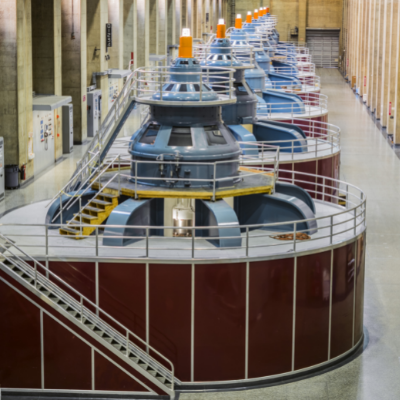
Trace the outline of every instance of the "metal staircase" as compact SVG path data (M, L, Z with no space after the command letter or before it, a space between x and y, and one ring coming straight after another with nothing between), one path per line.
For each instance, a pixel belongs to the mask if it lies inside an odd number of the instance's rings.
M101 225L109 216L114 209L118 206L118 197L117 195L99 192L84 207L80 209L79 213L74 214L74 219L67 222L67 225L60 228L59 230L61 235L73 236L77 239L81 239L88 236L95 231L97 225ZM95 225L92 227L89 225Z
M85 153L77 164L75 171L70 180L64 189L66 193L82 188L88 176L90 176L92 168L98 165L103 161L114 141L118 136L122 128L129 116L135 105L134 91L136 82L135 75L133 71L126 81L119 95L115 101L101 125L98 131L91 141Z
M65 282L39 262L31 257L6 237L0 234L0 251L2 255L0 262L0 268L10 276L43 300L55 310L71 321L78 327L94 338L103 346L119 357L122 363L125 363L132 367L143 377L154 384L162 391L174 399L175 395L175 384L182 384L174 375L174 367L171 361L166 358L142 339L129 330L104 311ZM150 351L171 367L168 368L147 353ZM118 330L105 321L100 315L118 326ZM131 341L132 339L141 344L146 351ZM72 295L68 294L61 286L65 287ZM22 257L26 258L33 266L27 263Z

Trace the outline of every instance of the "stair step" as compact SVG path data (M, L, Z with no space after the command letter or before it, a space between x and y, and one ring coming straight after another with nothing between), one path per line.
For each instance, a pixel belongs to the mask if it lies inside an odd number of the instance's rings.
M89 211L101 213L99 212L105 212L105 210L99 208L88 206L86 206L84 210L85 211Z
M71 233L75 235L81 234L80 233L80 231L75 229L72 227L65 227L67 226L60 228L61 231L65 231L69 233Z
M98 204L106 206L111 205L114 203L98 199L94 199L90 201L90 204L95 203L93 204Z
M96 196L108 198L114 199L112 198L117 198L118 196L114 194L106 193L102 193L104 192L100 193Z
M131 360L136 363L138 363L139 359L138 357L134 356L129 356L130 360Z
M97 216L93 216L88 214L83 213L81 214L74 214L75 218L76 218L75 221L79 221L80 217L80 215L82 215L82 219L86 219L93 220L98 218ZM84 211L87 209L83 210Z
M161 376L155 378L161 382L161 383L165 383L166 379L165 377Z
M150 366L141 360L139 360L138 365L145 370L147 370L149 367Z
M50 291L48 290L44 287L40 287L39 290L41 292L47 296L50 294Z

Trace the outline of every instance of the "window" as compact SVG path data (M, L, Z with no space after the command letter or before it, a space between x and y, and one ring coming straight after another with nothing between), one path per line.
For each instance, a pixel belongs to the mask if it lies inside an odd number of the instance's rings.
M175 84L171 84L167 85L164 89L164 91L171 91L174 85Z
M191 128L189 127L173 127L171 133L168 144L168 146L189 147L193 145L191 132Z
M189 62L187 61L180 61L180 65L189 65Z
M221 55L219 55L217 59L219 60L223 60L223 56Z
M228 144L220 131L217 126L205 126L204 128L209 146L220 145Z
M187 85L185 84L181 84L179 90L179 92L187 92Z
M197 84L192 85L194 86L194 90L197 92L200 92L200 86Z
M160 125L150 124L147 128L145 132L142 136L139 142L140 143L153 145L154 144L160 128Z

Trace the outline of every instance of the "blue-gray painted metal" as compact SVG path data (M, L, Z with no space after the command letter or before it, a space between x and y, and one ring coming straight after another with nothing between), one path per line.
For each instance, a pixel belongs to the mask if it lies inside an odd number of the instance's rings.
M302 221L304 222L297 222L297 232L303 232L310 235L317 232L317 222L311 219L316 218L310 207L303 201L296 197L280 193L274 193L273 195L263 194L259 194L240 197L235 197L235 210L238 217L240 225L248 225L275 223L283 224L269 228L263 228L275 232L290 232L294 230L294 224L289 222L292 221ZM312 221L303 221L310 218ZM287 225L282 223L288 222ZM257 230L257 227L252 228Z
M295 197L307 204L314 214L316 213L316 210L314 201L308 192L304 189L296 185L291 184L286 182L276 182L275 187L275 192Z
M287 86L289 85L291 90L296 90L296 89L300 90L302 87L301 81L297 78L294 76L287 75L270 72L268 76L269 76L269 81L272 82L275 89L282 89L283 86ZM279 82L279 84L277 83L275 82Z
M227 204L225 200L219 200L215 202L200 200L196 200L196 221L195 225L204 227L211 226L217 226L222 228L220 229L196 229L196 237L216 237L219 239L210 239L209 241L217 247L236 247L241 246L242 240L237 216L234 210Z
M273 60L272 63L272 65L276 68L279 74L283 67L284 69L284 75L297 76L295 77L299 76L299 72L298 68L294 65L289 63L285 63L278 61Z
M224 178L231 177L233 179L215 183L217 188L232 185L237 179L239 163L238 159L241 153L240 147L229 129L220 122L215 122L215 129L211 134L218 132L220 138L224 140L226 144L210 144L209 139L210 132L206 130L206 126L195 126L189 127L192 144L187 146L181 146L169 145L173 131L173 127L168 125L160 125L158 133L153 143L141 142L141 138L145 136L146 132L154 126L155 122L149 122L142 127L141 133L132 137L130 152L132 160L145 161L160 161L160 164L148 163L138 163L137 174L139 183L153 186L170 187L194 187L213 186L212 180L214 176L214 165L201 164L203 162L228 161L217 165L216 170L216 178ZM131 175L134 180L136 164L132 163ZM173 164L165 163L161 161L173 161ZM181 164L181 162L190 162L194 164ZM191 181L191 179L201 179L201 181ZM186 179L180 182L175 178ZM164 178L151 180L145 178Z
M257 109L257 115L260 115L272 113L282 113L305 114L305 106L302 99L298 95L269 90L262 92L262 98L267 104L267 108Z
M279 146L282 152L292 152L299 153L307 151L307 142L303 137L297 130L265 122L260 121L253 125L253 132L254 136L257 141L263 141L274 142L270 144L273 144L275 146ZM284 142L286 141L292 141L290 142Z
M228 127L232 132L236 140L238 141L242 150L244 155L249 155L256 156L260 153L259 152L257 147L247 143L240 143L241 142L256 142L256 138L253 133L250 132L242 126L240 125L229 125Z
M106 223L104 232L103 243L104 246L125 246L143 239L146 235L146 228L135 228L135 226L163 226L163 208L164 203L163 199L154 199L136 200L129 198L117 206L111 213ZM162 235L163 230L153 229L148 233L151 235ZM118 225L122 227L111 227ZM140 237L135 239L130 237Z
M170 72L172 73L169 78L169 83L163 85L163 90L162 99L165 101L200 101L200 85L202 85L202 101L214 101L218 100L217 94L207 85L202 82L200 76L202 69L199 62L194 58L177 58L173 66L170 67ZM158 92L152 96L153 100L161 100L161 94ZM178 72L187 73L198 73L191 75L179 75ZM223 77L227 80L230 76L226 74ZM157 82L154 83L156 86Z

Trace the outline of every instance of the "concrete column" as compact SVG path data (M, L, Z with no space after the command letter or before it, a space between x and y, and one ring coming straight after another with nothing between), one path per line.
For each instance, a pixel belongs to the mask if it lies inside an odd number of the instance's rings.
M134 60L135 56L134 39L135 35L134 20L134 16L136 13L136 0L123 0L123 14L122 18L123 34L123 65L126 69L132 59L132 52Z
M369 25L369 6L370 0L365 0L364 6L363 27L363 45L362 49L363 55L362 53L361 74L361 79L362 81L360 94L366 101L367 93L367 82L368 60L368 51L369 39L368 35Z
M173 44L177 44L179 43L179 39L182 31L183 25L182 27L181 13L181 9L182 5L184 2L184 0L174 0L175 2L175 31L174 35Z
M71 96L74 109L74 144L80 144L86 141L87 137L87 104L86 100L87 90L87 38L86 1L76 0L62 0L61 6L62 12L62 94Z
M377 88L379 61L379 51L380 29L380 4L381 0L375 0L375 23L374 27L375 31L374 44L374 69L373 73L374 73L373 81L372 96L371 111L376 113L377 105Z
M136 13L134 17L134 25L136 26L135 33L135 50L136 48L135 56L135 60L137 67L145 66L149 64L150 42L149 36L150 14L150 10L148 0L136 0Z
M210 28L212 24L211 15L211 0L205 0L204 3L204 16L205 26L204 28L206 33L210 33Z
M375 94L376 98L375 102L376 106L375 118L380 121L381 113L381 107L382 79L382 75L383 67L382 69L383 59L383 55L385 51L383 46L384 26L384 0L379 0L379 25L378 36L379 34L378 43L377 66L376 72L377 76L376 83L376 92Z
M393 134L395 130L395 121L394 117L396 106L397 78L397 67L399 62L400 28L400 22L399 15L400 9L398 1L392 1L391 24L391 42L390 59L389 78L388 78L390 90L388 92L388 115L389 113L389 108L391 108L391 112L388 116L387 133Z
M399 39L400 33L400 6L398 5L397 25L396 28L398 41L397 42L396 57L395 78L393 81L395 87L394 94L394 104L392 105L393 111L393 135L395 144L400 144L400 83L400 37Z
M377 35L376 28L377 24L376 17L377 6L376 5L377 0L371 0L371 39L370 43L369 64L369 68L368 91L368 95L367 104L373 112L375 107L374 103L375 71L376 61L375 63L376 55L376 39Z
M373 44L373 29L372 29L374 17L373 12L373 6L374 0L368 0L368 11L367 32L368 37L367 54L366 81L367 84L366 89L366 104L369 108L370 106L371 80L371 68L372 64Z
M196 0L197 4L196 11L196 22L197 28L196 37L200 39L202 39L203 38L202 33L204 32L203 21L203 0Z
M175 0L167 0L167 21L168 19L167 28L167 45L171 45L176 43L176 38L177 22L176 15L177 17L176 11L176 7ZM179 21L179 16L178 19Z
M187 26L187 0L181 0L181 9L180 13L181 23L182 28L188 27Z
M189 28L193 36L194 34L194 15L193 4L194 0L186 0L186 28Z
M219 0L211 0L211 23L210 30L211 32L216 33L216 29L218 22L218 14L217 1Z
M124 69L128 68L129 60L128 63L124 63L123 44L123 29L124 23L123 18L124 0L108 0L108 22L112 24L112 30L113 46L107 50L111 58L108 63L109 68Z
M298 39L301 43L306 41L306 37L307 17L307 0L299 0L298 22L299 33L298 34Z
M381 103L381 124L383 127L387 127L388 115L388 101L387 103L390 82L389 81L390 51L391 49L391 20L392 4L392 0L385 0L384 14L384 23L383 56L382 78L382 82Z
M151 29L149 29L150 37L150 54L158 54L159 29L159 25L158 4L158 0L149 0L150 25Z
M28 133L33 130L32 101L32 66L31 17L31 0L1 0L0 11L0 24L1 28L0 39L0 131L5 141L5 164L27 165L27 179L33 176L33 166L34 160L28 161Z

